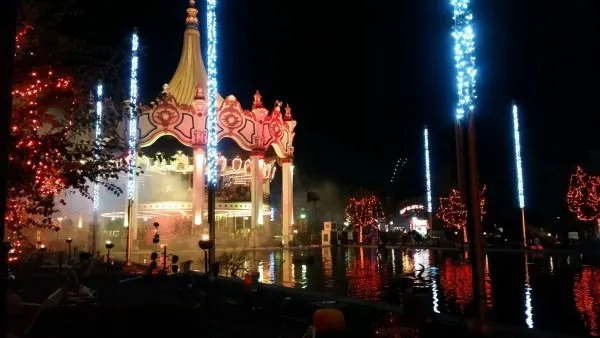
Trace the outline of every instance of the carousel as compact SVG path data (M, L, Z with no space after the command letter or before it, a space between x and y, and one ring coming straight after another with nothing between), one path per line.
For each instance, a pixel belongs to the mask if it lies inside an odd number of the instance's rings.
M101 217L130 227L134 242L148 240L148 229L155 222L161 223L160 232L194 236L199 231L207 231L207 189L206 185L207 123L207 73L201 53L198 11L194 6L194 1L190 1L186 19L182 54L177 68L171 80L163 86L161 94L150 104L142 106L138 119L138 151L136 164L144 174L135 177L135 195L131 206L134 217L126 217L130 207L125 204L121 210L103 210L101 201L99 213ZM229 138L247 153L247 157L227 158L221 154L218 159L218 190L216 194L216 243L220 242L226 236L241 229L255 238L250 245L261 245L277 236L285 246L291 240L293 221L293 141L296 122L293 118L290 106L276 100L270 111L263 103L259 91L254 94L251 110L244 109L233 94L226 97L217 96L217 140ZM281 169L282 186L281 217L281 231L270 231L271 210L269 192L277 167ZM172 159L161 153L151 157L141 154L163 136L175 137L181 145L191 148L190 157L179 151ZM187 184L171 186L164 183L168 178L178 177ZM160 193L148 193L149 189L159 189Z

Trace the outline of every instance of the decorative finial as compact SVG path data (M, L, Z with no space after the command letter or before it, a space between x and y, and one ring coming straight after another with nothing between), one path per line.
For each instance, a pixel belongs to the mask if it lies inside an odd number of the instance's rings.
M287 121L292 120L291 109L290 104L289 106L289 102L287 105L286 103L284 119L285 120Z
M195 7L195 0L189 0L189 8L185 11L187 12L187 16L185 21L186 25L187 28L198 29L198 19L197 17L198 11Z
M169 84L165 83L162 87L163 89L162 93L164 94L168 94L169 92Z
M282 102L278 100L276 100L275 103L275 110L279 111L281 110Z
M263 108L262 97L258 90L257 90L254 95L253 109L256 108Z

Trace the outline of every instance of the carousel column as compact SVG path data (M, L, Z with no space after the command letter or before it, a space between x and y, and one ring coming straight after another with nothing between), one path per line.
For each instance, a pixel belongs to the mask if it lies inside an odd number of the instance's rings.
M284 158L282 161L282 238L284 246L288 246L289 241L293 240L293 226L294 222L293 207L293 158Z
M256 247L257 243L256 229L263 224L262 212L263 206L263 177L261 168L264 156L264 152L259 150L260 151L252 151L251 156L251 223L251 245Z
M266 239L271 239L271 212L268 216L263 216L264 230ZM270 174L267 172L266 176L263 180L263 196L270 196L270 179L268 176ZM269 198L269 206L271 207L270 211L272 208L270 204L270 197Z
M196 146L193 148L194 156L193 163L194 167L193 176L192 197L193 213L193 226L200 226L203 222L204 209L205 177L205 172L204 170L205 166L206 150L204 146Z

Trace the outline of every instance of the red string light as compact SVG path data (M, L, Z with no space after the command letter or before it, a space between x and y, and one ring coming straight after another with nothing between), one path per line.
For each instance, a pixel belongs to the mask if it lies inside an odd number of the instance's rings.
M21 231L22 228L30 226L43 227L52 227L50 217L54 211L55 199L66 186L67 180L64 173L65 166L69 163L67 143L71 122L62 120L51 113L51 107L70 112L75 102L71 78L56 76L50 67L38 67L35 71L24 72L24 69L32 69L18 64L15 69L22 75L16 77L16 82L12 91L13 102L10 134L9 173L7 180L7 207L5 215L5 223L9 231L9 239L12 247L9 253L9 261L17 260L27 242ZM26 24L15 36L17 53L23 52L29 33L34 29Z
M566 197L569 211L575 214L578 219L585 222L590 222L595 221L599 231L600 229L600 194L599 190L600 182L600 177L590 175L578 166L575 172L570 176L568 189Z
M467 209L461 198L460 193L457 189L452 189L448 197L440 197L438 210L436 214L438 218L442 220L447 228L458 230L462 230L463 234L463 240L466 242ZM486 187L484 184L479 193L480 207L481 218L482 220L486 212L485 207L486 199L485 195Z
M380 219L384 217L383 208L377 196L373 195L369 195L364 197L351 197L349 200L345 210L346 217L360 230L358 231L359 237L359 242L363 243L363 234L364 230L373 227L377 225Z

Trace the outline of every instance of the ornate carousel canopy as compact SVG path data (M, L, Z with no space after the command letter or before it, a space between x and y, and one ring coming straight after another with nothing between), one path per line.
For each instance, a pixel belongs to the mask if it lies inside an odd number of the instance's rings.
M207 139L206 124L207 103L205 96L207 85L207 73L201 53L198 14L194 1L190 1L190 6L187 10L186 25L182 53L179 64L171 81L163 86L162 95L149 105L143 107L139 119L140 148L149 146L162 136L169 135L176 137L182 144L192 147L204 147ZM287 104L282 112L282 102L276 101L270 113L264 106L259 91L254 94L254 102L251 110L245 110L234 96L230 95L225 98L217 97L218 110L217 124L218 140L228 137L234 140L243 149L249 151L263 151L272 145L279 158L293 157L293 141L296 122L292 117L291 108Z

